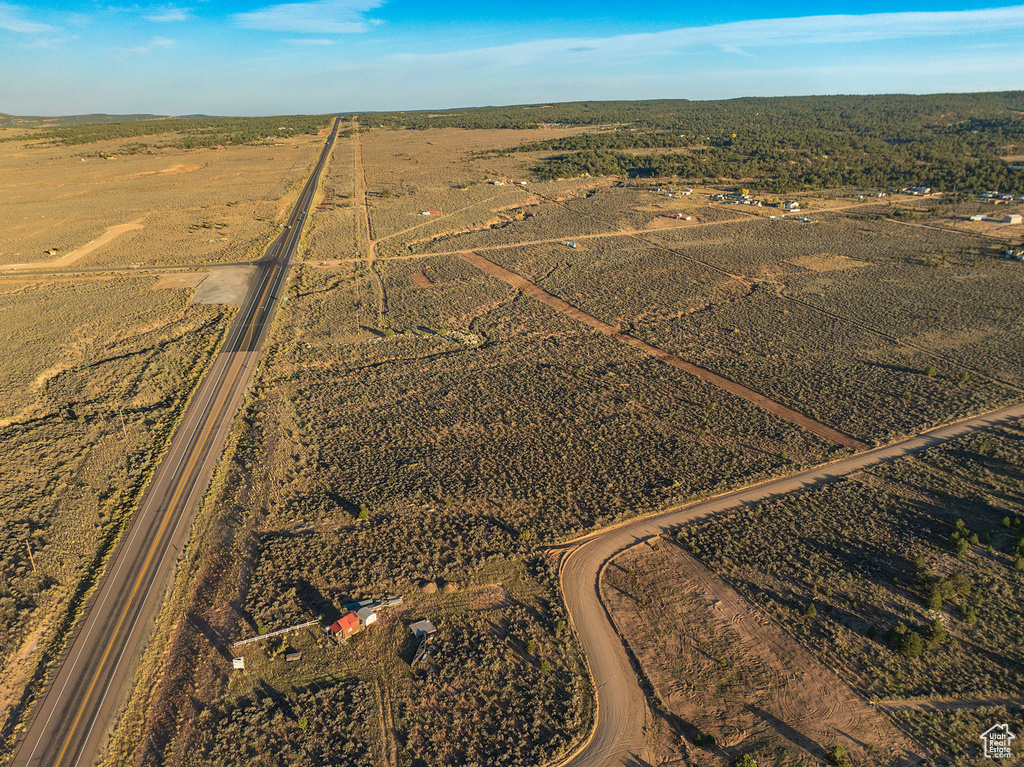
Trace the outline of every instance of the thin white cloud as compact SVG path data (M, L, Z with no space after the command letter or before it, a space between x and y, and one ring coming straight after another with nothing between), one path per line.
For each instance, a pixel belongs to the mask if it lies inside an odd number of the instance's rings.
M709 48L745 56L757 48L805 45L835 45L905 39L987 34L997 35L1004 39L1007 35L1024 31L1024 5L1005 8L959 11L881 13L860 15L831 15L740 21L700 27L686 27L652 33L638 33L599 38L574 37L535 40L488 48L426 54L398 54L392 59L408 63L433 61L450 65L470 62L504 64L563 57L567 53L585 52L601 62L617 56L657 56Z
M185 21L192 17L191 8L181 8L173 6L163 6L165 7L155 8L144 17L149 21L157 23L165 23Z
M386 0L315 0L307 2L278 4L251 11L235 14L233 20L237 26L248 29L278 32L333 34L358 33L365 32L376 22L366 17L366 13L383 5Z
M286 40L287 43L302 46L329 46L334 44L335 40L324 38L299 38Z
M23 34L40 34L53 31L53 26L28 20L23 15L25 11L22 7L0 1L0 29Z
M176 43L175 39L160 37L153 37L147 44L129 49L129 51L135 53L146 54L156 50L172 48Z

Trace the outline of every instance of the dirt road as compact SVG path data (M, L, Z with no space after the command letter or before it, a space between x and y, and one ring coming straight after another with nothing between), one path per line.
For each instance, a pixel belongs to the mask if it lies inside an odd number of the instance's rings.
M741 506L758 502L804 488L830 482L858 471L932 447L972 432L1024 417L1024 404L1017 404L1002 409L924 432L917 436L793 475L637 520L584 537L562 558L560 585L571 620L586 655L597 694L597 718L591 736L575 754L561 763L561 767L597 767L601 765L636 765L638 759L649 758L645 730L651 716L633 668L600 598L600 578L606 564L617 554L648 537L665 533L682 524Z
M141 219L137 221L108 227L103 234L81 247L59 258L44 262L9 264L2 267L8 269L60 269L71 266L86 256L109 243L122 234L126 232L145 228Z

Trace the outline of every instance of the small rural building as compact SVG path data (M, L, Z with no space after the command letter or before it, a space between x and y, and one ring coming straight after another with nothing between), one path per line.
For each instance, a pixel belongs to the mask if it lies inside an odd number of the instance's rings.
M361 607L356 614L357 619L360 626L365 628L377 621L377 614L371 607Z
M928 195L932 191L930 187L920 186L909 187L909 193L916 195Z
M1009 214L1004 216L1001 222L1011 224L1020 224L1024 219L1021 214Z
M428 636L436 632L436 627L429 619L425 619L412 623L409 628L416 638Z
M800 210L799 202L795 201L784 201L782 204L782 208L785 210Z
M977 214L969 217L970 222L971 221L984 221L986 218L986 216L982 214Z
M356 613L350 611L333 623L328 629L328 633L340 641L344 640L360 630L361 626L359 619Z

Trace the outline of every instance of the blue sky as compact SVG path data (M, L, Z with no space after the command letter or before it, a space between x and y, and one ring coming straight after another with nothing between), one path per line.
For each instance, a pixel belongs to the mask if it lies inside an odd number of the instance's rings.
M754 95L961 91L1024 89L1024 5L997 5L981 2L882 2L862 0L820 5L750 2L692 3L685 0L521 2L500 4L451 0L319 0L289 3L200 0L150 4L107 2L0 2L0 111L14 114L149 113L269 114L428 108L577 100L671 98L709 99Z

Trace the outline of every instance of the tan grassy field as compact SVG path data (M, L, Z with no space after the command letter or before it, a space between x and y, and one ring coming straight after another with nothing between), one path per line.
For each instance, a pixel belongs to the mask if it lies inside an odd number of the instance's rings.
M76 260L75 267L182 264L245 260L259 256L315 159L322 140L311 135L265 145L193 150L162 148L150 154L118 154L127 141L109 141L78 147L49 146L29 141L0 142L0 271L7 265L68 266L67 256L102 237L107 229L140 222L143 228L125 232Z
M483 228L513 217L500 214L533 203L532 191L536 188L559 192L584 186L586 181L558 182L521 187L517 182L529 179L536 156L527 153L510 156L478 156L482 153L540 138L535 130L454 130L398 131L377 129L362 135L364 163L371 206L371 236L382 241L381 254L403 254L410 243L426 241L448 232ZM544 129L543 138L556 138L577 133L580 129ZM439 211L440 217L423 217L423 211Z

